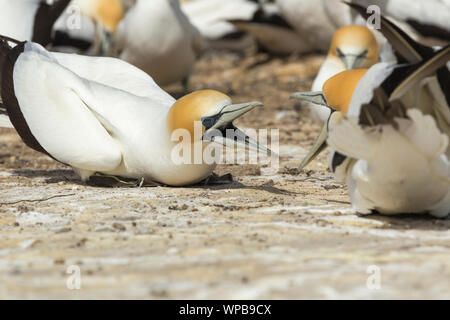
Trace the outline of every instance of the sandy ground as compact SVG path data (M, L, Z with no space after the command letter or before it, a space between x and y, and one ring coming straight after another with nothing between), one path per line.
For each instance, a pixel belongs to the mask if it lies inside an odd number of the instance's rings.
M312 122L302 105L288 100L292 92L308 89L324 57L314 56L269 59L263 54L241 56L228 53L209 53L197 64L190 84L192 89L213 88L229 94L235 102L258 100L265 104L264 108L253 111L236 123L239 127L280 129L280 169L276 173L257 165L220 165L216 171L220 175L232 173L234 181L224 184L202 184L185 188L153 187L104 187L81 183L71 170L25 147L13 130L0 129L0 298L49 298L78 299L83 298L210 299L397 298L450 298L450 219L439 220L423 216L385 217L379 215L361 216L352 210L345 186L335 182L326 165L327 155L322 155L304 172L298 174L295 169L319 132L320 126ZM70 290L66 283L73 284L79 269L82 287L78 290ZM181 86L176 85L166 88L176 96L180 96Z

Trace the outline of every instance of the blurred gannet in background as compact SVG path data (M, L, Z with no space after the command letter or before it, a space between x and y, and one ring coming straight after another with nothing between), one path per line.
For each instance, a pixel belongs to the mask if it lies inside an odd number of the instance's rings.
M121 23L115 36L114 55L136 66L146 72L160 85L165 85L184 80L185 87L189 75L196 60L204 49L204 41L198 31L181 10L179 0L138 0L135 5L130 9Z
M249 19L229 19L228 21L238 29L251 35L264 50L277 55L287 55L295 53L299 54L304 53L311 52L311 46L303 41L302 39L287 21L281 16L280 11L277 5L272 3L268 3L266 4L260 4L260 6Z
M282 15L286 20L295 30L304 43L310 47L310 51L320 51L325 52L327 51L333 35L336 29L344 25L352 24L350 12L343 3L337 0L318 1L316 0L275 0L278 6ZM336 19L328 14L336 12ZM329 6L331 7L329 10L325 9Z
M51 42L52 36L52 27L55 22L69 4L70 0L55 0L51 3L45 0L0 0L0 34L22 41L33 41L45 46Z
M450 39L450 0L429 0L425 1L421 0L358 0L359 4L364 6L375 5L379 6L383 15L387 16L391 19L404 31L408 33L412 38L430 45L445 45Z
M353 207L361 213L369 213L374 210L386 214L411 213L422 213L427 212L437 217L446 217L450 212L450 149L449 145L450 127L450 45L437 51L416 42L387 19L383 18L381 30L395 50L398 60L407 64L378 63L369 69L350 70L339 73L325 82L322 94L306 95L302 97L317 102L321 99L323 104L330 107L334 110L313 148L302 163L301 168L319 153L327 141L333 149L330 159L330 166L336 173L336 178L347 183ZM351 5L364 16L368 16L363 7Z
M322 65L313 83L312 88L312 92L321 91L325 81L336 74L345 70L349 70L359 68L367 68L378 62L379 56L379 46L372 32L366 27L355 25L340 27L335 33L332 39L327 58ZM308 105L314 118L322 122L326 121L330 114L330 109L324 106L313 104Z
M64 13L56 22L54 28L55 38L52 44L54 50L58 51L81 52L93 55L106 55L111 49L112 36L116 30L125 13L124 0L72 0L70 4Z
M208 47L220 49L243 50L251 46L254 42L251 36L239 30L227 20L251 20L254 15L259 9L259 5L257 1L243 0L192 0L190 1L182 1L181 7L183 11L187 16L193 25L198 29L200 33L207 42Z
M195 121L200 121L203 135L181 142L191 149L196 142L204 148L214 141L230 145L227 138L211 136L212 131L217 130L221 133L232 128L239 139L231 141L231 145L242 145L249 149L268 152L265 148L233 126L232 121L255 107L262 106L258 101L234 105L229 97L219 92L210 90L195 92L182 98L177 101L159 87L146 73L123 61L115 58L92 57L70 54L48 52L40 45L30 42L20 42L12 49L5 40L0 45L1 96L3 102L2 113L6 112L23 141L30 147L72 167L82 179L86 180L96 172L110 175L136 179L144 179L171 185L183 185L197 182L209 176L215 168L215 164L177 164L171 153L179 141L172 141L171 137L175 130L184 129L193 134Z

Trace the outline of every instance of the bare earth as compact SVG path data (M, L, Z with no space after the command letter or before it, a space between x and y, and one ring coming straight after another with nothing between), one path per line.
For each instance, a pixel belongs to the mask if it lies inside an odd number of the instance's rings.
M302 106L289 100L289 95L296 91L307 90L324 57L318 56L268 60L264 54L240 56L234 54L208 53L197 65L190 85L192 90L211 88L230 94L234 102L257 100L264 102L265 107L247 114L236 124L243 128L280 128L280 168L277 174L257 165L221 165L215 172L220 175L232 173L234 181L226 184L202 184L185 188L155 187L102 187L81 183L70 169L25 147L13 130L0 129L0 298L46 298L79 299L83 298L204 299L405 298L450 298L450 219L439 220L424 216L386 217L378 215L362 216L352 211L345 186L336 183L327 168L327 154L322 155L304 172L298 174L295 169L319 132L320 126L311 121ZM69 290L67 269L71 266L79 267L81 272L81 290ZM373 277L371 271L380 275L380 290L366 285ZM180 96L181 86L175 85L167 89L176 96Z

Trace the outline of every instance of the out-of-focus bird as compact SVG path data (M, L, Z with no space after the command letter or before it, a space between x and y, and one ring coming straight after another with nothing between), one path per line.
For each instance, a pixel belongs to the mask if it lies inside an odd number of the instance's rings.
M130 9L121 23L115 37L114 55L136 66L146 72L160 85L165 85L183 80L185 85L196 60L204 50L204 41L200 34L181 10L179 0L138 0L135 5Z
M254 44L253 38L245 32L239 30L227 20L251 20L254 14L258 11L259 7L258 1L242 0L193 0L191 1L182 1L181 6L182 10L187 16L191 22L199 31L202 36L206 41L208 47L220 49L227 49L240 51L250 47Z
M52 45L53 49L59 51L71 51L87 53L93 55L106 55L111 49L112 36L116 30L125 13L125 7L121 0L72 0L70 4L64 13L56 22L54 28L55 36Z
M416 40L432 45L444 45L450 41L450 0L430 0L426 1L416 0L360 0L356 2L363 6L377 5L383 15L393 18L398 27L405 31Z
M312 52L311 46L302 39L288 22L283 18L277 5L273 3L269 3L265 4L261 3L258 8L250 18L244 19L229 19L228 21L239 30L253 36L257 43L263 50L276 55L287 55L295 53L302 54L300 53Z
M6 41L0 41L1 94L3 107L21 138L29 147L46 154L60 162L70 165L84 181L97 172L108 175L149 180L175 186L194 183L206 178L215 169L216 161L208 162L201 158L199 163L189 157L187 162L180 162L174 155L174 148L181 143L189 153L199 144L202 158L203 151L213 141L229 145L229 135L222 137L223 132L233 129L236 139L230 138L231 145L241 145L249 149L269 152L234 126L231 121L256 107L263 106L259 101L233 105L229 96L210 90L195 92L182 98L177 101L159 87L146 73L123 61L115 58L92 57L70 54L48 52L40 45L30 42L20 42L12 49ZM178 129L191 134L179 141L178 136L172 137ZM197 120L200 132L195 131Z
M54 0L51 4L44 0L0 0L0 34L23 41L33 41L45 46L51 42L52 36L52 28L55 22L69 4L70 0Z
M283 17L295 30L304 43L309 46L311 51L319 51L326 52L336 29L344 25L352 24L351 16L349 10L340 1L336 0L319 1L315 0L275 0ZM328 6L330 6L331 10L327 10ZM337 13L332 15L329 13Z
M330 159L330 166L336 173L337 178L347 182L353 207L361 213L369 213L374 210L386 214L411 213L429 213L438 217L444 217L450 213L450 149L449 145L450 129L450 45L438 51L419 44L383 17L381 30L392 45L399 60L408 64L379 63L368 69L351 70L339 73L325 82L322 93L314 96L314 100L330 107L334 110L310 153L302 163L301 167L307 164L323 147L326 139L333 149ZM353 5L363 16L367 15L364 7Z
M355 25L340 27L334 35L326 59L322 65L313 83L312 88L312 92L321 91L323 85L327 79L342 71L360 68L367 68L379 61L379 46L372 32L367 27ZM330 111L327 107L315 104L309 104L308 106L314 118L324 123L330 115Z

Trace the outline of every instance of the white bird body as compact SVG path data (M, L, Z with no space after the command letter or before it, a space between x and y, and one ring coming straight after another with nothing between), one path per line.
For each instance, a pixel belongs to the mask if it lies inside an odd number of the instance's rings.
M436 32L439 28L443 32L440 39L447 43L450 32L450 1L446 0L429 0L425 1L419 0L359 0L360 5L374 5L378 6L383 14L395 19L396 24L398 25L411 36L416 39L418 38L422 41L431 40L430 44L434 44ZM430 34L426 30L431 28L433 31L434 35ZM434 39L426 39L429 37Z
M119 52L119 57L145 71L160 85L165 85L182 80L188 77L197 58L203 50L203 42L201 36L181 10L178 0L154 0L150 1L144 0L138 0L134 7L129 10L119 27L116 37L117 45L115 50Z
M400 120L398 130L389 125L383 125L378 132L369 132L347 120L330 131L329 144L339 152L354 157L350 162L336 170L336 179L347 182L353 207L360 213L370 213L373 209L384 214L413 213L428 213L441 218L450 214L450 161L446 154L446 150L448 146L448 136L444 134L437 128L435 120L430 115L423 115L418 109L412 109L407 112L411 120ZM429 147L430 141L434 142L433 147ZM347 139L347 144L342 140Z

